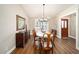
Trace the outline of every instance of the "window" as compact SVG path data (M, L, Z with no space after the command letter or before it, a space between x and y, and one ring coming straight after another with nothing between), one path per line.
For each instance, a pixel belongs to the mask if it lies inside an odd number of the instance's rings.
M67 28L67 21L65 21L65 28Z
M62 28L64 28L64 21L62 21Z
M47 19L43 20L44 19L36 19L35 22L35 27L37 28L41 28L39 29L43 32L46 32L48 29L48 24Z

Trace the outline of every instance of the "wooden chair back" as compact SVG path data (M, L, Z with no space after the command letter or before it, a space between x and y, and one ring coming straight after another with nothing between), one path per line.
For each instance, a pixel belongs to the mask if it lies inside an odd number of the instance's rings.
M50 34L46 33L43 35L43 39L46 38L46 40L47 44L46 48L49 48L49 46L51 39L50 38ZM48 37L46 37L46 36L47 36ZM44 46L44 43L43 44Z
M36 36L36 31L34 30L32 30L33 37L35 38Z
M35 30L32 30L32 33L34 41L34 47L35 45L35 44L36 32Z

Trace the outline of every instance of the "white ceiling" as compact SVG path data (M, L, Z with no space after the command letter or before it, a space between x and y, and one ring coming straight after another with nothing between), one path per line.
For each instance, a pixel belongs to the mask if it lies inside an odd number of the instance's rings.
M50 17L54 17L59 13L71 6L73 5L71 4L45 4L44 11L44 12L45 17L52 18ZM23 7L25 11L29 18L30 17L38 17L39 18L43 16L43 5L41 4L23 4L22 7Z

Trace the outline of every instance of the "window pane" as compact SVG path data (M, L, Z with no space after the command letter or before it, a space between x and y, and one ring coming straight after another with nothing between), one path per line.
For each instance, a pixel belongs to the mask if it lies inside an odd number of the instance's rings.
M65 21L65 28L67 28L67 21Z
M64 21L62 21L62 28L64 28Z

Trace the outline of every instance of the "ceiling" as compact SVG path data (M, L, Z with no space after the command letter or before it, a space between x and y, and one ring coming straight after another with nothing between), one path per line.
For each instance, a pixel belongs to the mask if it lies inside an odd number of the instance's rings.
M46 18L49 18L54 17L61 12L67 8L73 5L71 4L45 4L44 9L44 14ZM43 17L43 5L41 4L23 4L22 7L23 7L25 11L28 16L29 17L33 17L31 18L35 17L38 17L39 18Z

